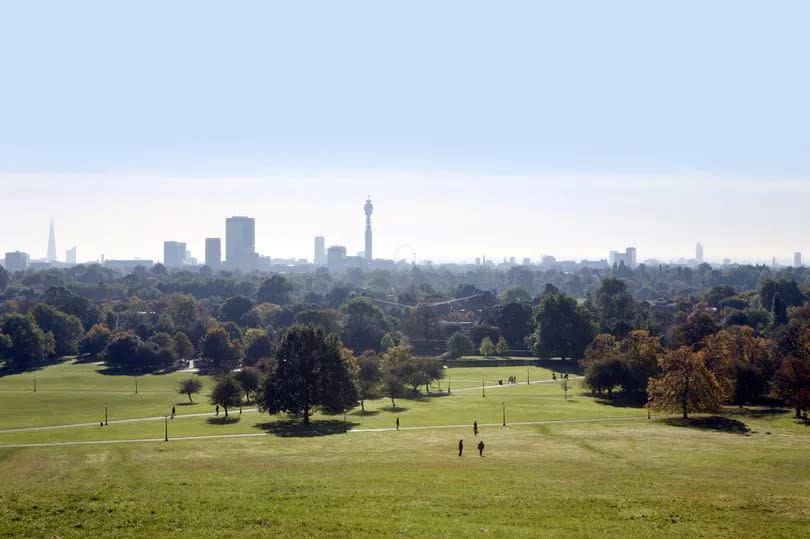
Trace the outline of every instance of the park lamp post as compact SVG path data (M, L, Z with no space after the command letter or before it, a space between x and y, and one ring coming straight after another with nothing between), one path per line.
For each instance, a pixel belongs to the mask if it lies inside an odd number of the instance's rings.
M105 419L104 423L106 427L108 424L108 405L106 401L105 403Z
M347 416L347 411L344 407L344 433L345 435L348 431Z
M527 385L530 385L530 368L527 368Z
M165 426L165 431L164 442L168 442L168 416L164 416Z
M135 377L135 394L138 394L138 379L139 378Z
M486 397L485 390L485 383L483 379L482 382L482 397L484 398Z
M34 376L33 379L33 392L37 392L37 383L36 376Z
M505 401L502 401L503 417L503 426L506 427L506 418L505 405Z

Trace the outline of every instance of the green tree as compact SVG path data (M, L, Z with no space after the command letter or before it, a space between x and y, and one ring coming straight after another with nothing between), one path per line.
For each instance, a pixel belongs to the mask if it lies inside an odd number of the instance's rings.
M434 308L426 304L420 304L411 310L406 321L407 334L413 338L421 338L428 341L438 329L439 317Z
M201 381L197 378L192 377L182 380L179 382L178 393L188 396L190 402L193 403L192 394L199 393L202 389L203 386Z
M502 355L506 355L509 351L509 346L505 338L502 335L498 340L495 346L495 350L497 354Z
M95 357L102 353L112 339L112 333L106 325L102 324L96 324L86 333L80 342L79 349L82 354L88 354Z
M25 368L36 362L42 361L53 354L55 346L54 338L51 333L45 332L37 326L32 317L15 313L0 316L0 332L11 340L11 351L6 352L8 365L15 369Z
M633 329L636 312L636 304L623 279L611 278L602 279L601 285L596 294L595 301L596 307L599 314L599 330L604 333L609 333L619 338L623 338L627 333Z
M260 329L252 328L245 331L245 363L248 365L256 365L261 359L273 356L273 345L272 341L265 331Z
M229 374L223 378L217 383L212 391L210 399L211 404L222 406L225 412L225 416L227 419L229 408L240 406L242 402L243 393L243 389L234 376Z
M647 408L657 411L681 411L684 419L688 419L688 412L713 412L719 409L722 396L722 390L714 375L706 366L703 352L695 352L685 346L669 352L661 359L661 376L649 379Z
M621 381L622 389L630 393L644 393L647 388L649 379L659 373L659 361L664 352L658 337L653 336L646 330L633 330L622 340L618 344L618 354L624 365L623 377Z
M577 303L574 298L565 294L543 295L535 316L536 331L531 340L536 354L540 357L545 358L557 356L563 358L579 358L583 356L586 348L595 336L595 329L590 316L586 309Z
M174 334L173 341L173 348L175 356L180 359L190 359L194 357L196 352L195 349L186 333L182 331L178 331Z
M7 335L0 333L0 359L6 359L11 356L13 349L13 344L10 337Z
M252 309L253 305L250 299L242 296L234 296L227 299L223 304L219 313L219 319L224 322L230 322L239 323L243 316L247 314Z
M480 354L488 358L495 352L495 348L492 341L489 337L484 337L481 342L479 349Z
M192 295L174 294L169 298L168 307L168 313L172 321L175 328L184 332L188 332L192 330L200 317L200 309L197 301Z
M8 272L0 265L0 292L4 291L10 282L10 278Z
M786 303L782 300L781 296L778 292L773 295L771 312L772 311L774 318L774 325L777 326L787 324L788 320L787 309Z
M450 358L458 358L472 354L474 346L472 340L460 331L457 331L452 334L447 343L447 352Z
M233 343L229 334L223 326L214 326L209 329L203 339L201 349L201 355L203 359L208 361L212 368L220 372L229 372L235 368L239 363L241 356L239 347Z
M260 303L270 303L280 305L286 305L292 302L290 295L293 289L292 285L283 275L275 274L263 282L258 291L257 298Z
M318 407L330 413L334 413L354 407L359 399L350 366L342 357L340 343L334 335L327 336L322 329L309 326L292 326L281 335L276 356L277 364L274 370L267 376L259 402L260 409L275 414L283 411L293 414L303 413L303 420L305 424L309 423L312 410Z
M50 287L45 293L43 300L46 303L54 307L61 312L78 317L81 321L85 330L88 330L99 321L100 311L100 307L88 298L71 293L70 291L63 287Z
M36 323L42 330L53 334L55 343L54 354L58 357L78 354L79 348L79 342L84 333L84 329L79 318L62 312L47 304L40 303L34 306L30 312Z
M801 416L801 411L808 404L806 398L810 390L810 326L805 326L799 337L794 355L786 356L774 377L774 388L777 395L794 407L797 419Z
M366 298L357 297L350 300L341 308L343 321L342 341L350 350L359 351L371 349L378 350L383 336L389 329L389 324L381 310Z
M361 410L365 412L364 403L365 400L377 398L380 393L380 386L383 374L381 366L380 358L374 351L368 350L356 359L358 387L358 394L361 406Z
M384 370L381 387L382 394L391 399L393 409L397 410L396 399L399 398L403 398L407 396L407 390L405 386L405 383L396 373L389 370Z
M255 397L259 389L260 383L260 371L255 367L247 366L235 373L235 377L244 391L248 403L251 402L251 396Z
M517 303L513 302L498 306L494 309L495 321L502 337L505 338L508 345L507 348L512 347L516 349L522 349L525 344L525 338L531 334L533 328L532 311L531 306L527 303Z

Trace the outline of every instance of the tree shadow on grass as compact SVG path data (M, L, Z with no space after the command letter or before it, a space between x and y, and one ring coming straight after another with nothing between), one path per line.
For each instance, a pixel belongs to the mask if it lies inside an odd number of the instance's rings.
M365 417L370 416L375 416L381 413L380 412L379 410L369 410L361 411L363 410L358 410L353 412L352 412L348 415Z
M182 402L178 402L177 401L176 406L186 407L189 406L195 406L201 404L197 402L192 402L184 401Z
M748 408L730 408L723 411L729 415L733 415L756 418L763 418L787 414L792 412L791 410L783 408L776 408L771 407L767 408L756 408L752 409Z
M73 361L73 358L51 358L45 360L23 365L15 365L4 363L2 367L0 367L0 377L1 377L26 373L35 373L48 367Z
M406 407L398 406L395 407L391 406L387 406L380 409L387 412L399 413L404 412L410 410Z
M360 424L351 421L345 422L341 420L314 420L308 425L292 420L283 420L274 422L260 423L253 426L256 428L265 431L266 433L281 437L314 437L327 436L345 433L347 428L351 429Z
M644 403L643 401L632 396L623 395L620 393L612 398L608 398L604 395L593 394L591 395L597 403L608 406L623 408L644 408Z
M242 419L237 415L232 414L228 416L216 417L212 417L207 419L207 423L213 425L228 425L237 423Z
M686 420L682 418L667 418L662 421L671 426L691 428L702 430L711 430L721 432L726 432L732 434L750 434L750 428L741 421L731 418L720 416L710 416L690 419Z
M162 370L147 369L134 367L112 366L106 366L98 371L99 374L114 376L140 376L149 375L164 374Z

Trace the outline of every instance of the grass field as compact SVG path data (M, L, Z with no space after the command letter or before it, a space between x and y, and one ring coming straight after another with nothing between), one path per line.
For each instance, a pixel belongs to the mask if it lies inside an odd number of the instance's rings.
M688 424L664 418L648 421L644 409L607 405L575 392L566 402L558 383L525 384L526 368L448 369L453 394L398 401L396 411L387 400L368 402L366 415L353 410L347 418L355 432L343 433L343 417L315 416L316 429L304 431L265 414L245 413L236 423L218 424L209 417L180 417L170 422L170 437L258 433L258 437L49 447L0 448L0 535L77 537L107 535L194 536L395 536L657 536L794 537L810 535L810 429L796 423L785 410L732 410L718 418L701 418ZM162 416L170 404L185 399L173 392L180 374L139 378L138 396L131 377L99 374L97 365L61 364L37 372L38 392L31 392L31 373L0 378L1 430L99 420L105 400L110 404L111 420ZM53 430L0 433L0 445L100 440L162 439L163 420ZM510 369L522 370L523 384L480 390L481 376L487 384L514 374ZM472 420L488 425L480 433L487 446L484 459L475 453ZM513 426L514 422L600 418L605 422ZM178 407L180 414L212 412L205 395L198 396L199 405ZM390 428L399 416L403 431L368 432L361 429ZM456 443L465 438L465 457L457 458ZM550 373L537 368L531 379L541 380ZM506 404L508 427L502 427L502 403ZM411 426L457 426L408 430Z

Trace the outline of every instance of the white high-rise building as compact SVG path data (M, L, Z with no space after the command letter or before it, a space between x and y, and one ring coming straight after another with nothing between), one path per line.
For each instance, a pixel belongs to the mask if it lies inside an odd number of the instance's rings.
M314 265L319 266L325 266L327 262L326 258L325 239L323 236L316 236L314 240L314 256L313 261Z
M255 219L246 217L236 216L226 219L226 262L229 267L233 269L251 270L256 268L258 257L255 251Z
M696 247L696 261L699 263L703 263L704 259L704 251L703 246L701 242L697 242Z
M794 267L802 267L802 256L801 252L795 252L794 255Z

